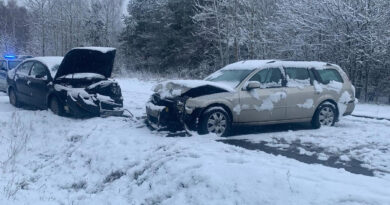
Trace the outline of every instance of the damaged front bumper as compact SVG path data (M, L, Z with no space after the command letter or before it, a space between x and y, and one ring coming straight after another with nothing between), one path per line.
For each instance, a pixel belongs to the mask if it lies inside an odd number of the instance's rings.
M185 104L180 101L175 101L170 104L162 105L157 105L152 102L148 102L146 105L147 122L153 129L157 130L161 130L178 131L186 129L195 130L197 129L198 119L198 110L191 110L191 112L187 112L185 108Z
M118 116L122 116L124 111L122 103L117 103L109 98L105 96L104 99L99 99L99 95L93 94L89 95L78 93L68 93L67 95L65 107L64 108L66 112L74 116L81 117L99 117Z

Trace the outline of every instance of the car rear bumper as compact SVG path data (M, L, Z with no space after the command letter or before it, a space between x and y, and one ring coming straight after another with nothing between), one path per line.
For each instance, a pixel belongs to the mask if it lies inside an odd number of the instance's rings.
M345 116L350 115L352 114L354 110L356 105L356 101L352 101L348 102L346 110L343 115Z

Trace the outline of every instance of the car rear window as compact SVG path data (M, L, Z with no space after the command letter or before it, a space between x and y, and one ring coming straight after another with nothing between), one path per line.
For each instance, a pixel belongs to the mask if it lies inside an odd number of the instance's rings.
M333 69L324 69L322 70L317 70L318 73L321 81L322 83L327 84L332 81L334 81L342 83L344 82L340 74L337 70Z

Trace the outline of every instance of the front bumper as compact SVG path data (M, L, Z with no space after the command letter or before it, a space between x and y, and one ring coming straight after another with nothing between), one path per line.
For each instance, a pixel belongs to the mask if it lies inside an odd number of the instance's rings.
M147 122L153 129L160 130L178 131L187 128L194 130L197 128L197 111L195 111L190 114L185 113L181 111L174 106L160 106L156 105L149 101L146 105Z
M123 104L111 102L112 101L103 101L95 99L89 98L91 99L86 99L79 95L76 96L68 95L67 96L65 108L65 111L73 116L78 117L99 117L118 116L122 116L124 111L123 108Z

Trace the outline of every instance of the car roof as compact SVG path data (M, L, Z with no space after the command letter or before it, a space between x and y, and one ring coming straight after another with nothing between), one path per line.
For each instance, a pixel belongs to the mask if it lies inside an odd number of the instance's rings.
M241 69L246 70L250 70L263 69L273 67L303 67L319 69L323 69L333 67L331 68L342 69L337 65L324 62L314 61L293 61L271 60L247 60L245 61L240 61L226 66L221 70L239 70Z

